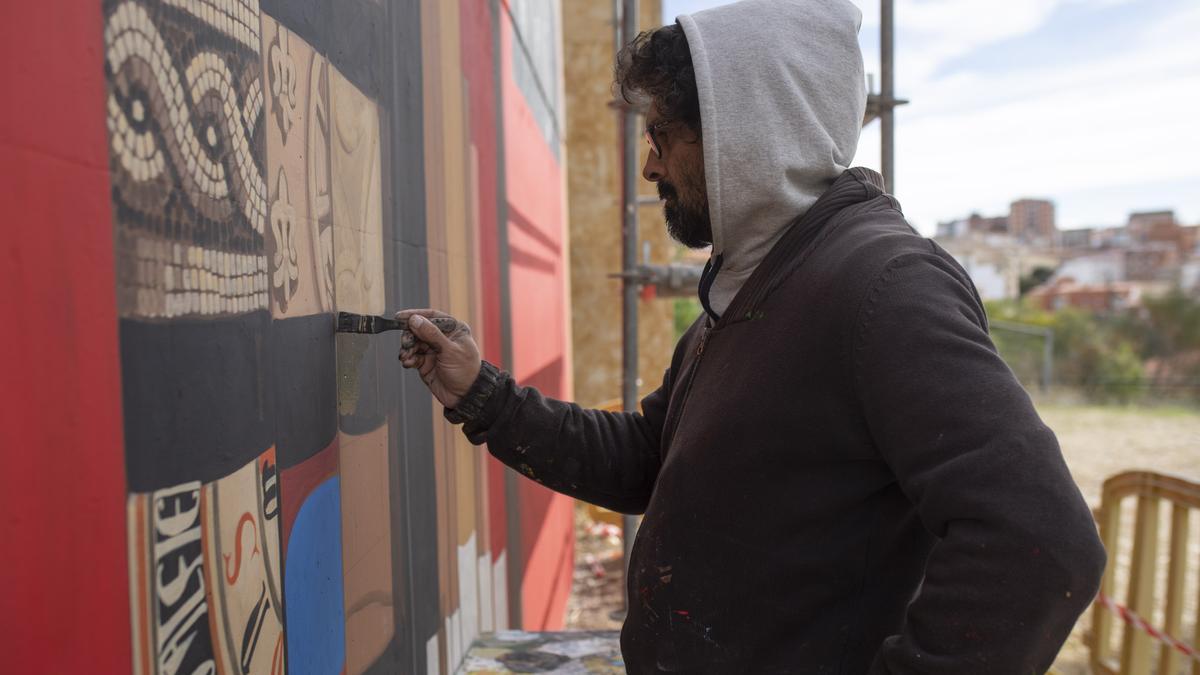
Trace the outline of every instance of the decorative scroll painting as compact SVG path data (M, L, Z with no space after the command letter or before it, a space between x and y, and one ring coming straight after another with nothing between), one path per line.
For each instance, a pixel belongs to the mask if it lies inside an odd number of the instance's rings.
M329 139L331 120L328 61L301 38L270 17L263 14L262 27L265 112L269 222L267 245L270 268L270 292L273 317L297 316L333 311L333 217L330 186Z
M205 485L201 491L202 541L206 542L204 564L213 617L220 617L214 637L221 672L242 672L283 673L285 663L279 529L280 523L280 495L278 470L273 449L229 477Z

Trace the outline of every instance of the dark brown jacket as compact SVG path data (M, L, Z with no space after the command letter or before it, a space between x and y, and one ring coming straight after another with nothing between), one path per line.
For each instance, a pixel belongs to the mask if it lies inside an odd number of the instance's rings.
M643 414L609 414L546 398L488 364L462 404L447 414L502 461L555 490L620 511L646 514L634 544L628 587L630 609L622 634L622 650L630 673L1043 673L1098 587L1105 557L1087 507L1065 466L1059 446L989 339L985 314L970 279L949 255L911 229L873 171L849 169L775 246L716 323L704 315L682 336L661 387L643 400Z

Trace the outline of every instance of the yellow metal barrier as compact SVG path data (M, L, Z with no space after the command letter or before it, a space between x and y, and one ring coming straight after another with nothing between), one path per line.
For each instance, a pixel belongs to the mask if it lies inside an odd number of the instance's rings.
M1200 590L1193 599L1185 596L1189 576L1196 577L1200 557L1192 554L1200 542L1189 541L1189 521L1192 511L1200 510L1200 484L1177 477L1133 470L1106 479L1097 516L1102 539L1110 557L1098 598L1094 605L1090 637L1091 665L1094 673L1116 675L1178 675L1182 673L1200 675L1200 608ZM1126 497L1137 502L1130 545L1124 546L1122 509ZM1190 642L1183 641L1185 605L1192 634ZM1122 632L1118 649L1112 643L1116 630ZM1165 577L1165 586L1156 594L1156 584ZM1169 521L1169 531L1160 527L1160 521ZM1115 597L1124 589L1123 603ZM1165 503L1169 514L1160 514Z

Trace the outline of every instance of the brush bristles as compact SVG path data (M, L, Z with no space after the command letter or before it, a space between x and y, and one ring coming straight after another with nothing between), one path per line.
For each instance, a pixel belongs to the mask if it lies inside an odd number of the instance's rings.
M386 330L404 328L399 322L376 316L355 314L347 312L338 312L336 332L376 334Z

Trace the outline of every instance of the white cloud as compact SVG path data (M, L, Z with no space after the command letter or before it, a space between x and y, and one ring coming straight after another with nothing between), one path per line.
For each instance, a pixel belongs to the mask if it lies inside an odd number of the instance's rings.
M1129 3L1134 0L1004 0L1003 11L997 11L996 0L896 0L894 12L899 44L897 50L903 53L903 68L898 68L897 82L917 84L929 78L944 64L981 48L1029 34L1041 27L1064 5L1087 4L1092 10ZM877 43L880 20L880 3L876 0L852 0L863 12L862 37L869 62L878 63Z
M1189 112L1200 108L1200 50L1194 49L1194 36L1200 33L1200 6L1162 19L1140 35L1130 35L1105 56L1079 65L1050 62L991 75L961 70L950 76L932 78L942 59L954 58L975 49L955 36L932 57L925 45L897 45L897 71L915 74L897 94L913 101L897 113L897 192L911 220L927 233L940 221L962 216L974 210L1003 213L1009 200L1024 196L1072 196L1059 200L1059 223L1069 226L1090 224L1099 217L1116 225L1138 203L1110 204L1102 217L1093 204L1107 190L1136 202L1138 191L1120 190L1124 186L1195 180L1196 190L1180 191L1171 203L1155 205L1178 208L1185 220L1200 218L1200 136ZM1048 14L1028 3L1013 2L1019 16L992 27L967 30L983 43L1016 37L1038 27ZM924 30L954 32L955 16L960 19L978 4L972 0L902 1L898 4L944 11L939 17L927 12L912 15ZM879 148L878 124L865 130L857 162L876 167Z
M969 68L970 56L978 50L1035 33L1068 5L1075 11L1096 11L1135 0L1004 0L1002 10L994 0L896 0L897 95L913 101L897 112L897 192L910 218L923 232L931 232L938 221L961 217L973 211L1004 213L1010 201L1023 196L1044 196L1057 200L1060 225L1120 224L1131 209L1174 207L1185 221L1200 222L1200 132L1192 118L1200 105L1200 50L1194 46L1200 31L1200 2L1161 17L1138 35L1128 30L1103 56L1071 62L1047 48L1048 60L991 74ZM878 73L879 0L853 0L863 12L862 42L868 71ZM879 129L877 122L864 130L856 162L878 169ZM665 8L679 13L722 4L719 0L667 0Z

